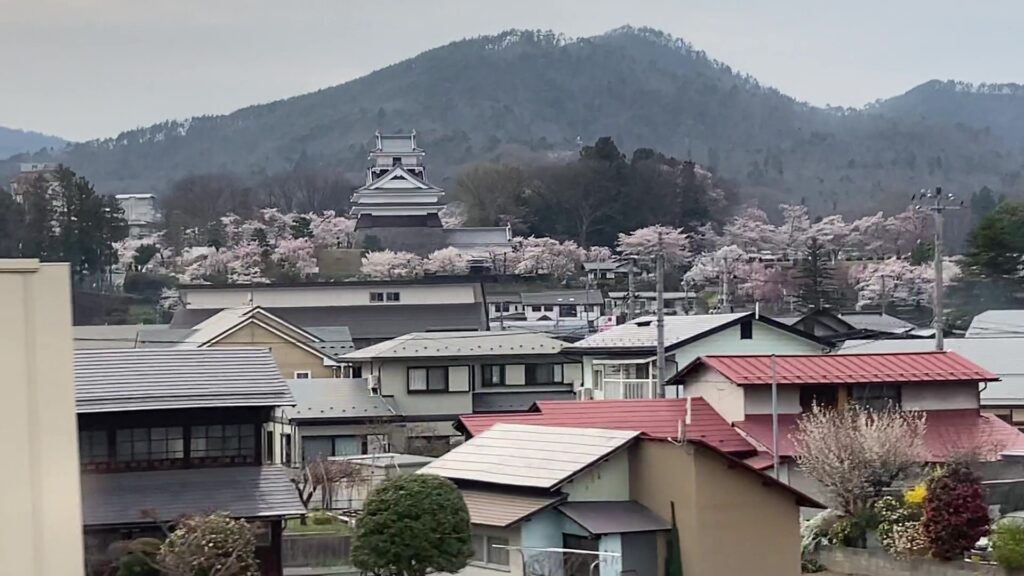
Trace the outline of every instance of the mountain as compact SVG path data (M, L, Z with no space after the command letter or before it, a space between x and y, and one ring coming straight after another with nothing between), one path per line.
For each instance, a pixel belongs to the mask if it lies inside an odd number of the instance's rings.
M915 91L864 110L821 108L802 103L720 63L683 41L651 29L626 27L593 37L574 39L548 32L514 31L450 43L344 84L284 100L248 107L230 114L163 123L122 133L114 138L72 145L59 153L30 155L32 159L64 161L106 192L163 190L172 180L191 173L220 172L255 174L282 171L300 161L342 167L358 181L374 131L417 130L419 143L427 150L429 175L435 183L449 187L460 168L471 163L501 158L537 162L570 158L577 150L577 136L587 143L607 134L625 151L645 146L702 163L738 184L742 194L770 210L780 202L805 202L816 215L838 211L851 215L904 209L913 191L940 183L950 190L969 192L986 185L1009 196L1024 196L1021 148L992 128L994 111L1003 107L977 104L989 95L969 92L955 102L956 115L916 103Z
M66 142L61 138L35 132L13 129L0 126L0 159L7 158L17 154L37 151L43 148L62 148Z
M899 96L877 102L868 109L888 115L932 121L953 122L984 129L1017 147L1024 147L1024 85L1011 83L1001 84L982 84L978 85L950 80L945 81L933 80L918 86Z

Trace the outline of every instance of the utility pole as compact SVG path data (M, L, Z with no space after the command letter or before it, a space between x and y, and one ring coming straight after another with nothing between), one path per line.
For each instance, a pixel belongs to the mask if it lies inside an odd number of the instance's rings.
M656 324L657 346L657 360L656 358L658 388L655 397L661 398L665 396L665 350L664 327L664 271L665 251L663 235L659 227L658 236L658 245L656 257Z
M956 210L963 207L963 200L957 206L949 203L956 200L953 194L943 194L941 187L937 187L932 190L922 190L919 196L920 200L932 200L931 204L918 205L917 208L923 208L932 212L934 218L935 230L933 250L934 282L933 309L933 323L935 330L935 350L940 351L944 350L944 308L943 263L942 259L943 247L944 212L948 210Z
M634 279L635 259L631 257L629 261L628 276L628 289L625 302L626 306L626 318L627 322L634 319L634 289Z
M778 421L778 399L777 382L776 357L773 353L769 358L770 367L771 401L772 423L772 449L774 478L779 481L779 466L778 441L779 428Z

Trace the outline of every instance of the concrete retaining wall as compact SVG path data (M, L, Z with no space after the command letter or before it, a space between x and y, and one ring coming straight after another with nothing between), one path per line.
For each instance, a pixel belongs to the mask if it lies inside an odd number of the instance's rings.
M925 558L909 560L895 560L883 550L862 549L841 547L825 547L818 552L818 561L832 573L861 576L964 576L971 575L994 576L1003 576L1007 573L997 566L959 561L945 562Z

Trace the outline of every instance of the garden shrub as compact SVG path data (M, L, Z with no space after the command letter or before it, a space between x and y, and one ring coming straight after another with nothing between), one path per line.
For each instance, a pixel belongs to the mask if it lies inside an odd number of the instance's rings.
M920 506L888 496L877 501L874 507L879 519L877 534L879 541L884 549L894 557L903 559L926 554L928 550L928 543L924 536L921 524L922 511Z
M322 511L309 512L307 517L312 525L329 525L335 523L335 518L329 513Z
M963 464L953 464L929 479L924 504L924 516L922 527L934 557L945 560L961 559L964 553L972 548L978 540L989 533L989 516L980 477Z
M990 539L994 559L999 565L1008 570L1012 570L1024 568L1024 519L1016 518L1004 518L994 525Z

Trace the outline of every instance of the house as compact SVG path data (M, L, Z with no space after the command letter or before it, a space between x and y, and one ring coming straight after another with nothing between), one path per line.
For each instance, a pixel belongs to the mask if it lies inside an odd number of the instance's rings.
M1024 338L978 336L970 338L950 338L944 340L944 349L954 352L998 376L1000 380L987 383L980 392L980 406L982 410L1018 427L1024 427L1024 358L1020 354ZM838 353L880 353L927 352L934 349L934 341L930 339L880 339L876 340L851 340L844 343Z
M341 375L341 357L354 349L347 328L334 328L304 329L258 306L243 306L222 310L193 327L181 337L174 347L180 348L235 347L269 348L283 376L290 378L329 378ZM318 334L331 338L330 342Z
M819 338L756 313L729 314L665 317L666 377L673 375L680 366L685 366L700 355L741 351L747 353L820 353L830 349ZM583 398L604 399L658 398L656 360L657 346L656 318L643 317L593 335L566 348L564 353L581 358L583 366Z
M282 458L284 465L297 465L321 458L354 456L404 450L405 440L400 415L391 401L369 390L365 378L315 378L286 380L295 401L295 405L281 409L282 420L288 422L294 429L294 443Z
M590 283L608 283L623 279L627 279L630 273L638 275L642 273L641 269L633 263L628 260L609 260L611 261L593 262L583 262L583 268Z
M156 231L160 223L159 213L157 207L157 197L153 194L117 194L115 199L123 211L123 216L129 226L129 236L135 238Z
M677 387L680 394L701 397L768 456L763 466L771 467L773 439L772 410L772 363L777 391L779 477L811 494L821 493L821 489L794 466L795 448L792 437L800 418L814 403L840 407L854 403L877 409L894 406L923 413L927 419L924 459L931 462L942 462L956 455L969 451L991 460L997 459L1000 451L1024 448L1024 434L995 417L981 413L979 406L979 387L998 380L997 376L953 352L883 354L875 353L815 355L707 355L694 360L667 383L667 387Z
M496 423L419 471L449 478L459 487L470 514L475 555L462 575L561 573L575 575L663 574L667 545L679 546L685 575L750 574L795 574L800 568L798 506L820 504L701 441L656 439L634 430ZM679 529L678 542L666 541L674 519ZM735 543L743 542L744 554L736 554Z
M561 353L566 343L542 334L508 331L504 332L417 332L346 354L342 358L365 378L373 392L389 400L406 421L406 450L418 453L441 453L459 439L451 424L460 416L469 413L524 410L540 399L573 399L573 391L581 379L580 364Z
M256 548L263 575L281 575L281 535L284 518L306 513L292 482L276 459L274 446L290 442L286 430L272 421L273 410L294 403L269 350L246 348L203 348L199 349L154 349L82 350L75 353L75 383L80 466L82 471L81 495L87 557L102 556L111 542L127 538L162 535L158 523L169 523L184 514L219 511L257 523L263 529Z
M521 294L521 301L527 321L557 321L565 320L590 322L603 315L604 298L601 290L559 290L552 291L525 293Z
M4 367L3 387L6 412L0 441L6 465L0 500L0 556L3 560L3 573L22 576L82 576L84 567L79 473L76 460L77 442L76 438L70 274L68 263L42 263L34 259L0 259L0 361Z
M988 310L975 316L969 326L966 334L966 338L1017 337L1024 336L1024 310Z
M694 310L697 300L697 294L693 292L663 292L664 314L675 315L684 315ZM657 293L652 291L641 291L632 293L633 315L646 315L657 314ZM613 291L608 293L608 309L610 314L617 316L627 316L629 311L629 292L621 291Z
M60 186L57 180L57 172L59 165L55 163L19 163L19 173L9 183L10 194L16 202L23 204L25 200L24 195L30 190L37 180L42 179L44 189L49 196L56 196L60 191Z
M776 320L814 335L827 342L836 343L848 340L884 337L890 338L901 337L910 338L923 337L924 333L915 325L893 316L879 312L862 311L835 313L829 310L817 309L802 316L796 317L780 317Z
M183 308L176 312L170 324L170 328L191 328L224 309L245 306L258 307L281 319L306 330L317 327L347 327L356 349L417 331L467 331L487 330L488 318L481 283L457 277L436 277L411 281L359 281L258 285L196 285L179 287Z

